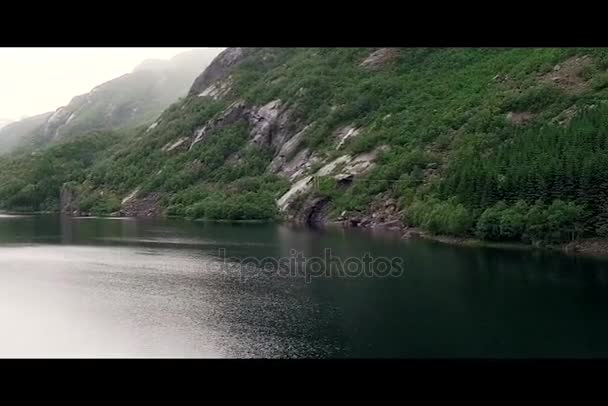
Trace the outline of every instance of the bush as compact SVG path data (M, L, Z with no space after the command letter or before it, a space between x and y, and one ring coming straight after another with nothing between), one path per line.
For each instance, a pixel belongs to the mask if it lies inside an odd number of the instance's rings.
M582 222L585 212L582 207L572 202L565 202L559 199L546 206L541 200L530 206L523 201L518 201L514 206L509 206L503 201L485 210L477 221L476 234L479 238L496 241L517 241L532 242L536 244L549 243L557 243L574 240L582 233Z
M219 192L214 192L205 197L203 200L193 204L184 209L180 204L172 204L170 212L173 214L177 211L183 212L189 219L226 220L271 220L277 217L277 210L274 198L269 192L249 192L242 194L234 194Z
M499 209L493 207L485 210L480 217L477 223L476 228L476 234L479 238L487 240L499 240L501 236L501 213Z
M443 234L457 236L467 235L474 223L474 219L470 212L461 204L457 203L453 200L446 201L442 201L432 198L424 200L415 200L409 207L407 211L410 222L414 225L426 229L435 234Z
M529 209L527 204L523 201L518 202L510 208L503 200L483 212L477 222L476 229L476 235L482 239L497 241L503 240L510 241L517 241L521 239L525 231L526 223L526 215Z
M507 240L519 240L525 231L526 223L526 215L529 209L528 204L524 201L518 201L514 206L503 209L500 218L500 238Z

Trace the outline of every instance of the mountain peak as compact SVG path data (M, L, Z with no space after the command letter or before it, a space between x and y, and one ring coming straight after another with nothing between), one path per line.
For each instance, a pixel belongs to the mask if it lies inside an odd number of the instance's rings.
M134 68L133 72L137 72L147 70L157 71L164 70L168 69L172 64L167 60L157 59L146 59L139 64Z
M184 71L195 71L200 73L215 57L222 49L215 50L211 49L193 49L178 54L169 59L147 59L143 61L134 68L133 72L146 71L165 71L170 69Z

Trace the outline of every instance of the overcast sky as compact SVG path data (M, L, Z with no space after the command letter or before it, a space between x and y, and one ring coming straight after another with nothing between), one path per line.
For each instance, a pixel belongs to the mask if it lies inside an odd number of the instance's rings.
M177 54L194 48L0 48L0 119L10 119L14 120L50 111L67 104L73 96L86 93L99 84L132 71L135 66L146 59L168 59ZM210 52L217 53L219 48L209 48Z

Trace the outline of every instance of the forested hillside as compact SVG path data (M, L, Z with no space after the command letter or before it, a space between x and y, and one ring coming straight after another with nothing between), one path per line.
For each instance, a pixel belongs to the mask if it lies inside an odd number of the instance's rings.
M478 237L489 240L555 243L587 237L608 237L608 49L484 49L228 48L195 80L187 96L165 110L158 119L134 129L73 136L41 152L26 151L0 161L0 204L8 210L60 210L60 190L67 184L77 193L79 213L140 215L143 203L155 206L155 213L210 219L284 219L303 222L340 220L356 226L418 227L437 234Z

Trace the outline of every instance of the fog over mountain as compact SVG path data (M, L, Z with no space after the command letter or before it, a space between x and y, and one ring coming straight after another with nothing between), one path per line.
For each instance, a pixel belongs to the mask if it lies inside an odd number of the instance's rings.
M193 81L222 49L203 48L189 50L178 54L169 59L145 59L137 64L131 71L108 81L100 83L87 93L72 96L71 102L64 106L57 106L55 110L29 117L7 126L0 126L0 153L8 153L21 146L44 145L72 134L82 134L96 130L108 130L132 127L151 121L167 107L181 96L185 96ZM40 97L53 90L42 88ZM3 114L2 107L6 101L0 100L0 114ZM86 72L74 72L78 76L87 76ZM73 49L74 54L82 51Z
M11 119L4 119L0 118L0 129L5 126L9 124L14 121Z

